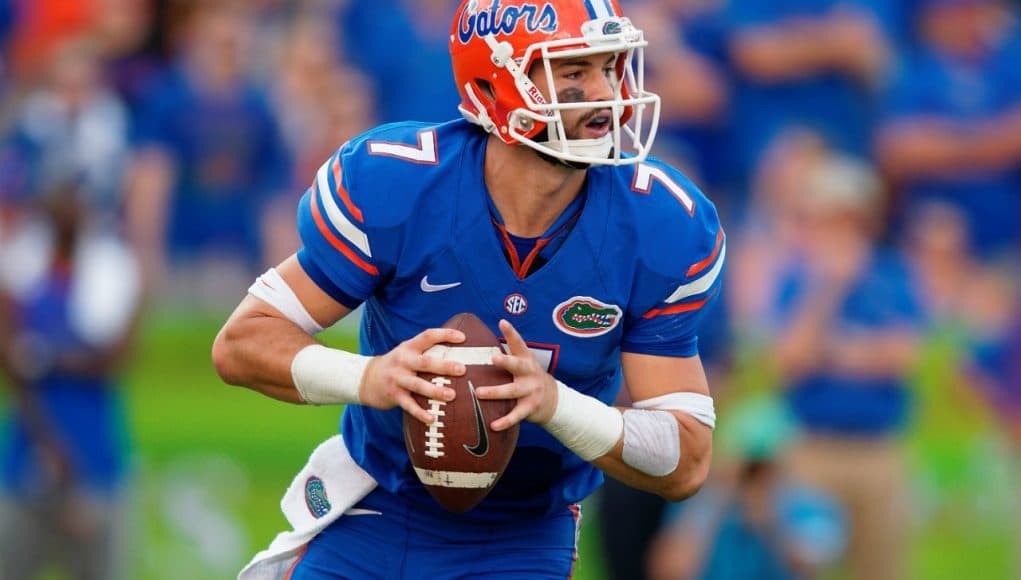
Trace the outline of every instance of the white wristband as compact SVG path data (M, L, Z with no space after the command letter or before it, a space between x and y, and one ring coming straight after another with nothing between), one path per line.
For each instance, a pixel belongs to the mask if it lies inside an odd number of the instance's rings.
M591 461L608 453L622 437L624 427L622 414L615 408L593 397L580 393L557 380L558 394L557 406L552 419L543 427L568 448L586 461Z
M359 388L365 369L372 357L365 356L327 347L320 344L313 344L304 348L296 354L291 364L291 374L295 386L304 401L313 405L331 404L360 403Z

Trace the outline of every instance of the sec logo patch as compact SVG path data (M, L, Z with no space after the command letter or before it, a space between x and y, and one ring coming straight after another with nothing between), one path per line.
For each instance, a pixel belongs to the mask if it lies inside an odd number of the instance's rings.
M507 312L512 315L519 315L523 314L527 311L528 305L526 298L522 294L514 293L507 297L504 302L504 307Z

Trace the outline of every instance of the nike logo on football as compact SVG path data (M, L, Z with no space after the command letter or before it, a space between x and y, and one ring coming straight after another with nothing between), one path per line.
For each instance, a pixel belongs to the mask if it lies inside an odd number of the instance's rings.
M474 408L478 433L477 443L473 447L463 443L464 449L469 453L477 457L482 457L487 454L489 445L487 428L480 404L476 396L473 383L469 380L468 383L470 393Z
M428 281L428 274L421 279L420 287L423 292L430 293L444 291L459 286L462 282L455 282L447 284L430 284Z

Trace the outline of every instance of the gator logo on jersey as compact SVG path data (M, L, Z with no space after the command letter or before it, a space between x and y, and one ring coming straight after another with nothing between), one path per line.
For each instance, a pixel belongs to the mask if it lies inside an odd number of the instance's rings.
M553 32L558 29L558 16L556 10L548 1L541 6L527 2L519 6L500 6L500 0L495 0L487 10L477 11L477 2L469 2L459 18L458 34L461 44L467 44L475 35L481 38L491 35L511 35L522 25L530 34L538 31Z
M315 476L310 476L305 483L305 499L306 505L312 515L317 519L326 515L331 510L331 505L328 499L323 481L319 478Z
M553 311L553 320L558 329L573 336L586 337L598 336L607 333L617 326L622 316L622 311L618 306L604 303L597 299L586 296L576 296L558 305Z

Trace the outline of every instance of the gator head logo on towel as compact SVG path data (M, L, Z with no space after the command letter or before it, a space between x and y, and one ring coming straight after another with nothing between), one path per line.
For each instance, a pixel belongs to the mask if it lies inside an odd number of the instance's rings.
M331 505L328 499L323 481L319 478L315 476L310 476L305 483L305 499L306 505L312 515L317 519L326 515L331 510Z

